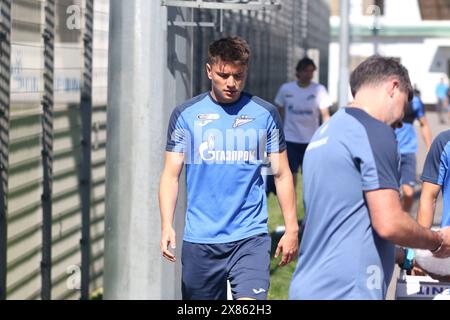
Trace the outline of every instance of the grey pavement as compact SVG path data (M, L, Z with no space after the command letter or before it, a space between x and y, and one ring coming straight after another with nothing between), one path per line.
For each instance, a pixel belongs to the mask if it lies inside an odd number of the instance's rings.
M419 148L417 156L417 179L419 179L421 174L426 157L427 153L425 145L422 137L420 131L420 126L416 123L415 127L419 142ZM448 119L446 124L440 124L438 120L437 114L434 112L427 112L426 114L430 127L433 139L441 132L450 129L450 123ZM395 297L395 284L401 270L396 266L388 292L387 296L387 300L393 300ZM440 195L436 205L436 213L434 219L434 225L438 226L440 222L442 210L442 200ZM419 201L421 187L419 182L416 188L415 201L411 212L412 216L416 217L418 206L418 199Z

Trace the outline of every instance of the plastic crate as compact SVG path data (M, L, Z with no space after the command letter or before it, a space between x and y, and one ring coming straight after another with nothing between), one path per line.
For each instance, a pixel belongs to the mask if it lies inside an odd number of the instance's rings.
M431 278L427 276L415 276L401 275L397 281L395 295L396 300L450 300L450 282L440 282Z

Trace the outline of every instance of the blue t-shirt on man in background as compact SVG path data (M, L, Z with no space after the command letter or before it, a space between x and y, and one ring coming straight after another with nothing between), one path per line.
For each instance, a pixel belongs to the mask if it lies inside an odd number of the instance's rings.
M417 136L413 124L416 119L418 120L425 116L424 106L422 102L418 96L414 96L410 104L409 103L402 122L402 127L395 130L396 135L399 146L400 154L416 154L418 149Z
M303 196L305 208L305 226L300 251L298 263L292 279L289 294L289 299L384 299L394 268L395 249L394 244L379 237L373 228L364 192L381 189L399 189L399 166L400 162L394 130L389 126L377 120L359 108L342 108L326 123L317 130L310 143L305 154L303 182Z
M443 201L443 209L441 223L441 228L450 226L450 176L449 172L450 160L450 129L441 133L436 137L431 146L426 159L421 180L427 182L441 186Z
M447 93L449 86L446 84L442 82L436 86L436 88L435 92L437 97L442 100L446 99L447 95Z
M184 237L185 241L203 244L216 244L232 242L268 232L267 222L268 218L265 190L261 170L265 162L265 155L269 153L279 153L286 149L281 122L278 112L274 106L258 97L243 93L236 102L228 104L219 103L214 100L209 93L204 93L180 105L173 111L169 125L166 151L185 153L187 187L187 204Z

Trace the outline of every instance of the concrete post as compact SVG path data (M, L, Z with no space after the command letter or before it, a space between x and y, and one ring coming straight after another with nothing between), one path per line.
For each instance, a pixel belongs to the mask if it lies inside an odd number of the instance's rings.
M340 47L339 64L339 90L338 95L339 103L339 107L347 106L348 102L349 86L349 44L350 34L349 11L349 0L340 0L340 42L339 49Z
M185 27L167 27L168 15L184 20L186 9L167 8L160 5L160 1L136 0L111 0L110 22L108 120L107 169L104 299L171 299L180 298L180 254L185 198L185 191L180 189L176 220L178 262L174 264L164 261L159 249L160 233L160 223L158 197L159 179L163 164L167 125L172 109L191 95L192 59L191 55L192 37Z

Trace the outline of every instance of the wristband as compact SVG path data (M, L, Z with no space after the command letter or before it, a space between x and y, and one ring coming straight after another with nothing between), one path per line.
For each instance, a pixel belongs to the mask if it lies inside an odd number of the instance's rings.
M414 263L415 253L414 255L414 250L410 248L403 248L405 256L403 263L400 266L401 269L406 270L412 270Z

